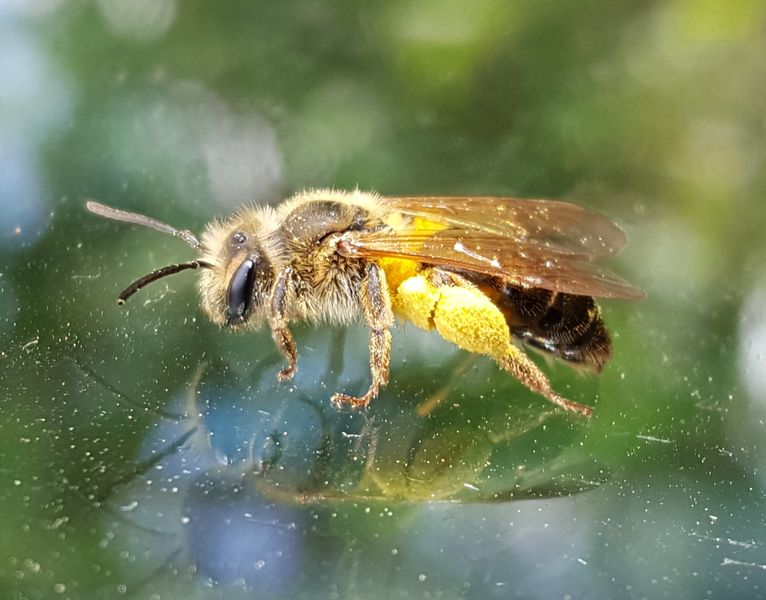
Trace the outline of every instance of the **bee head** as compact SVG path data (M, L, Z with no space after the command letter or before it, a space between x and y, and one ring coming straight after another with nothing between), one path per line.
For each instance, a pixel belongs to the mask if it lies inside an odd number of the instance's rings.
M269 213L259 209L246 209L221 222L213 222L206 229L202 242L204 261L212 265L202 273L198 285L203 309L212 321L222 326L238 327L249 323L259 325L266 313L266 308L275 277L272 261L268 251Z

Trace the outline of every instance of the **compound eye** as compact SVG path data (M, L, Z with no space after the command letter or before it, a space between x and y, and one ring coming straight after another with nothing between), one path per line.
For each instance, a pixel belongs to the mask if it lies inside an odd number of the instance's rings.
M256 270L255 265L255 261L251 259L246 259L236 270L231 280L228 292L227 303L227 311L226 324L231 325L243 322L252 301Z

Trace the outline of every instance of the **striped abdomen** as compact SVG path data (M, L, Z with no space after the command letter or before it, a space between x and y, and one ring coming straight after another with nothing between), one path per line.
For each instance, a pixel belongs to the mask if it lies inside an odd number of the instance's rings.
M592 297L562 293L536 288L523 288L494 281L491 288L481 286L503 312L512 334L529 345L563 360L600 371L612 354L610 337L601 317L600 309Z

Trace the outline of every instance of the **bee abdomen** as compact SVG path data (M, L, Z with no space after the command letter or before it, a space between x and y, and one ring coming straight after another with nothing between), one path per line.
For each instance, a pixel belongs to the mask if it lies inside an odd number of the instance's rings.
M561 293L540 289L527 289L508 285L503 288L498 299L498 305L504 314L512 334L531 346L561 359L600 371L609 359L612 351L610 337L601 317L600 309L592 297Z

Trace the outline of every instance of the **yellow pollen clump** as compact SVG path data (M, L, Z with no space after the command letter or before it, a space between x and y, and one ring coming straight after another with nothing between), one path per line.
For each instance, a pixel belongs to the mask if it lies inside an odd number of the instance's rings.
M421 273L402 282L393 295L395 310L398 316L426 330L435 328L443 338L468 351L496 357L506 357L511 342L509 328L501 311L477 288L445 285L438 288L431 284L425 275Z

